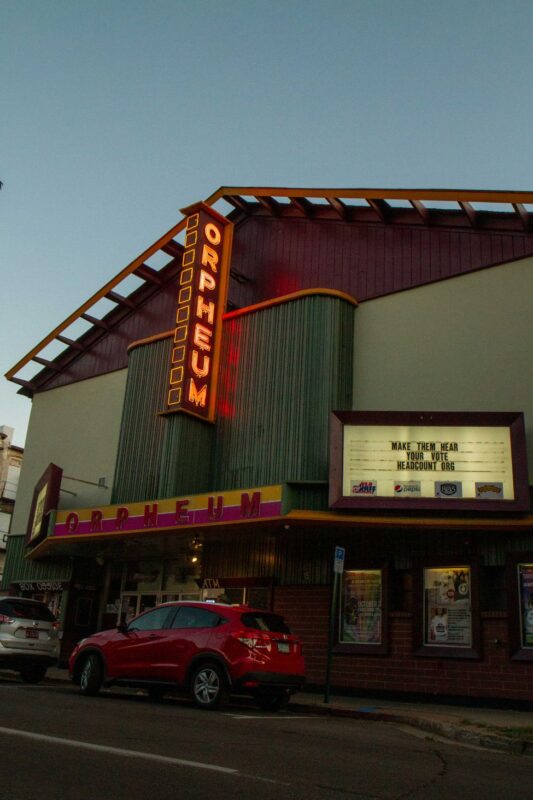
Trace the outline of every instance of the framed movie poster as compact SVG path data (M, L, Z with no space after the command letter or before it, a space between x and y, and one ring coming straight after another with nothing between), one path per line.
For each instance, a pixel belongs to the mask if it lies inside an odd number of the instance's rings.
M387 605L387 571L385 567L379 567L346 569L342 575L338 625L338 645L335 650L349 652L353 651L362 652L381 653L386 651L387 643L386 625Z
M507 559L507 588L509 637L510 655L513 660L533 661L533 552L509 553Z
M477 567L476 563L457 560L452 562L430 563L422 564L415 572L415 649L418 655L444 657L479 658L479 612Z
M460 647L471 648L472 641L471 573L468 564L454 567L424 569L424 644L433 647Z

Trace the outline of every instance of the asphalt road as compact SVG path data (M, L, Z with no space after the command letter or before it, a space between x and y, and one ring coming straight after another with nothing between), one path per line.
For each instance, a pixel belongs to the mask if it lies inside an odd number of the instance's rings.
M44 684L34 687L0 676L0 800L207 800L278 800L335 800L339 798L428 800L454 797L481 800L531 800L532 759L480 750L436 740L392 724L291 712L268 715L243 702L215 712L200 711L185 700L170 699L154 704L146 696L125 691L107 691L94 698L81 697L73 686Z

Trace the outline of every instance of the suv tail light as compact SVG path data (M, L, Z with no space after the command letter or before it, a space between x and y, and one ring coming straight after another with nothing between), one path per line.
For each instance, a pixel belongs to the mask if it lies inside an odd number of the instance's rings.
M268 652L272 651L272 639L269 634L257 631L244 630L235 633L235 638L250 649L262 650Z
M0 614L0 624L4 623L11 624L14 622L14 619L6 615Z

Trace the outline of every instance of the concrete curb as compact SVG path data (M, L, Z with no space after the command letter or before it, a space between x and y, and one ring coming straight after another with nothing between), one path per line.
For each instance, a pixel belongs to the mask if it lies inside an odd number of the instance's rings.
M500 734L490 733L475 726L468 726L436 719L432 719L411 714L400 713L383 709L375 710L369 710L353 709L333 704L327 706L302 702L292 702L289 707L293 710L305 711L307 713L318 713L323 715L338 716L408 725L431 734L469 745L513 754L533 757L533 741L505 736Z

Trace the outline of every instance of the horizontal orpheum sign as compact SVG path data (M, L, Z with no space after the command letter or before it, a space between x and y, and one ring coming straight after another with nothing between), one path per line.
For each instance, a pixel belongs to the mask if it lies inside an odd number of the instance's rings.
M226 301L232 233L232 223L205 204L200 203L182 211L187 215L185 243L182 259L182 267L176 289L176 313L165 413L185 412L211 422L215 419L216 390L220 352L222 319Z
M282 506L282 485L250 489L134 503L82 509L61 510L57 512L53 533L53 537L78 536L106 536L162 531L181 527L262 519L281 515Z
M393 508L441 508L469 510L526 510L529 506L529 500L524 422L522 413L391 412L333 412L331 421L330 506L338 508L372 507Z

